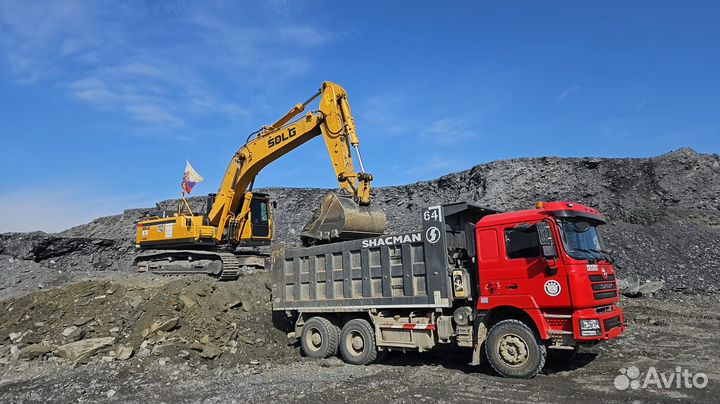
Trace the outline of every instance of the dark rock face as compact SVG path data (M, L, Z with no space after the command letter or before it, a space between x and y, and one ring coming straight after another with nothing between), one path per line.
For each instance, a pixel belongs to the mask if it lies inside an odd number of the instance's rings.
M720 155L699 154L690 149L682 149L653 158L526 158L492 162L434 180L399 186L376 188L373 200L382 206L389 220L388 233L411 231L420 226L420 210L427 205L460 201L472 201L497 210L531 209L535 201L568 200L593 206L605 214L609 223L604 229L605 241L614 253L621 276L636 272L644 279L663 279L668 283L666 289L695 293L718 293L720 289ZM135 224L148 209L130 209L119 215L99 218L55 235L40 233L0 235L0 254L45 264L52 260L57 265L99 270L124 270L132 255ZM265 190L278 205L274 213L276 241L293 244L299 242L299 233L316 209L327 190L282 188ZM193 197L189 202L195 212L205 212L205 198ZM177 209L177 199L159 203L163 209Z
M5 255L21 260L34 261L50 268L67 271L78 270L125 270L132 259L134 248L130 239L117 239L90 237L69 237L57 235L52 235L41 232L31 233L12 233L0 234L0 254Z

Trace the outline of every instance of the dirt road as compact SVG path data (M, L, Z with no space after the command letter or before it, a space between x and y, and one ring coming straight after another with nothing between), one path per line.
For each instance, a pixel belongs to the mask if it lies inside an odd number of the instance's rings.
M623 299L629 326L625 335L617 340L585 351L568 365L551 364L544 373L531 380L502 379L487 366L468 368L465 352L390 354L383 363L364 367L348 365L337 359L316 361L301 357L293 341L272 326L267 288L262 288L267 273L243 277L245 286L210 282L205 279L179 279L97 278L0 302L0 402L38 402L42 401L77 402L235 402L346 403L387 402L396 403L513 402L522 403L578 401L627 402L713 402L720 393L720 303L713 297L675 295L668 299ZM113 344L78 364L48 352L32 360L14 359L10 348L41 344L53 346L68 342L62 333L85 321L83 339L114 336ZM703 373L708 379L705 388L676 387L677 368L691 372L701 383ZM147 333L159 319L163 320L179 318L175 327ZM673 376L670 388L658 387L657 382L643 385L654 368L661 383ZM132 346L134 355L125 361L118 357L118 347ZM624 384L621 372L634 377L633 365L641 374ZM616 389L616 377L621 388L636 379L639 388ZM208 346L219 349L205 352Z

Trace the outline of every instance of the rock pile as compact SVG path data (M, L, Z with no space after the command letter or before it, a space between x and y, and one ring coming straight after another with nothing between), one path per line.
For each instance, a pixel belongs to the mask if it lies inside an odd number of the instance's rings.
M269 303L269 290L264 286L270 275L261 273L245 276L239 282L221 283L207 277L169 278L154 278L136 277L124 280L86 281L2 302L0 308L3 320L0 324L0 361L43 359L76 363L84 363L92 360L111 361L141 361L159 359L164 363L209 360L228 360L234 363L267 362L281 362L297 354L284 333L273 326Z
M665 281L664 291L705 294L720 292L720 206L720 155L699 154L689 149L683 149L653 158L528 158L492 162L434 180L399 186L375 188L374 199L386 212L389 222L388 233L411 231L420 226L420 212L423 207L433 204L460 201L473 201L498 210L530 209L535 201L570 200L596 207L608 216L609 224L604 229L605 240L615 256L621 276L636 274L645 279ZM135 224L149 209L130 209L119 215L100 218L55 235L40 233L0 235L0 270L5 276L0 279L0 289L11 286L46 269L65 271L126 270L135 252L133 245ZM298 243L300 231L315 211L327 190L282 188L265 190L278 205L274 218L276 239L280 242ZM205 198L194 197L190 201L193 211L205 211ZM177 199L159 203L164 210L178 207ZM42 278L35 282L44 285Z

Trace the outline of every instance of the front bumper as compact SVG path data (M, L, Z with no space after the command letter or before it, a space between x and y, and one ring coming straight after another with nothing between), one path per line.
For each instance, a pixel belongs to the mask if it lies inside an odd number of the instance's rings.
M594 341L603 341L615 338L622 334L625 328L625 323L623 313L621 308L613 305L610 310L605 310L598 312L600 308L590 308L575 311L572 316L573 328L573 336L575 340L579 342ZM598 319L600 328L593 332L594 335L583 335L580 325L580 320L590 320L593 319Z

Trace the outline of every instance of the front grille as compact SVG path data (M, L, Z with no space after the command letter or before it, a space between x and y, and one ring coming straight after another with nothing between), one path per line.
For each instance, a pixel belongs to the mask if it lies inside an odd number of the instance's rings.
M614 310L614 306L610 305L606 306L604 306L596 307L596 313L600 314L602 313L609 312Z
M589 275L590 281L593 282L599 282L614 281L616 277L612 274L608 274L606 278L605 277L604 279L602 275Z
M616 280L614 274L608 274L603 277L603 275L588 275L591 283L591 288L594 293L595 300L609 299L607 298L617 297L617 289Z
M611 318L603 320L603 322L604 328L606 332L621 325L620 316L616 316Z
M594 294L596 300L600 300L615 297L617 296L617 293L614 289L613 291L599 292Z
M616 288L615 282L607 282L605 283L600 283L592 284L592 288L594 291L613 290Z

